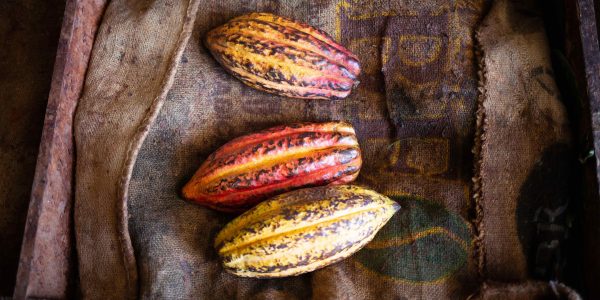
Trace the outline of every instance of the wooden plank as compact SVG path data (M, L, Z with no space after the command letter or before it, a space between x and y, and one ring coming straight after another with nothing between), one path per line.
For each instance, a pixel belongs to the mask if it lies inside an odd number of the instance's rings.
M585 75L587 97L589 101L591 118L591 123L596 163L596 179L600 184L600 177L598 172L600 168L600 52L598 38L598 34L593 0L578 0L577 5L577 17L579 21L579 34L581 39L581 43ZM583 237L584 257L585 295L590 299L598 299L600 296L600 286L596 283L598 279L597 276L600 269L600 261L597 256L600 249L600 231L598 219L598 213L600 213L600 204L598 199L586 199L586 203L584 203L584 232Z
M81 92L96 31L108 0L68 0L66 5L45 118L28 211L28 216L21 251L14 295L14 299L37 298L67 298L68 294L70 272L76 267L72 260L71 248L75 245L72 240L72 207L73 197L72 193L74 152L72 123L76 104Z
M3 243L0 249L0 298L13 295L31 190L42 131L47 102L66 0L20 0L18 1L0 1L0 159L0 239Z

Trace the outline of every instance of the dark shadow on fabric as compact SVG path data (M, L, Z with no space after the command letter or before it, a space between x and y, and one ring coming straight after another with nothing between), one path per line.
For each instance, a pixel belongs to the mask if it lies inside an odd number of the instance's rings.
M577 199L573 197L572 188L573 166L575 162L571 149L565 144L556 144L547 148L531 171L521 188L516 211L517 222L519 237L524 252L527 258L530 274L537 279L552 280L562 279L566 260L566 247L570 238L570 234L573 215L570 209L572 202Z

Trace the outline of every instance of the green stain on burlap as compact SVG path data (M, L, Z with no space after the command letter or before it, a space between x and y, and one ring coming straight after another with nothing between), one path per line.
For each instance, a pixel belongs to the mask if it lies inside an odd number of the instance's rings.
M401 210L387 223L370 243L355 255L355 259L366 268L379 274L398 280L417 283L433 282L450 276L466 264L471 245L471 233L468 225L460 216L448 211L441 205L427 200L411 197L395 197L394 199L402 206Z

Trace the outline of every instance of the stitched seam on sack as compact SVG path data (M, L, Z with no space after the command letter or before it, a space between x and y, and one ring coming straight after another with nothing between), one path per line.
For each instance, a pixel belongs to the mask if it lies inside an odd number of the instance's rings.
M478 277L481 282L485 281L485 260L484 237L485 232L483 221L484 216L483 207L483 184L481 170L483 162L482 158L483 144L485 143L486 123L485 109L483 104L487 96L485 85L487 81L487 69L485 64L484 49L480 41L479 31L475 35L475 54L478 61L478 90L476 120L476 128L474 145L472 151L474 155L474 175L472 179L473 185L473 201L475 212L474 218L470 221L473 225L475 233L474 246L474 255L476 260L477 266Z
M144 117L136 130L132 140L128 147L120 178L118 190L117 213L118 238L120 246L121 254L126 273L127 285L127 296L132 299L137 298L138 290L138 284L137 267L130 236L128 228L128 213L127 202L129 184L138 153L151 127L158 115L166 98L168 92L173 84L181 56L187 45L192 32L196 14L199 4L199 0L191 0L188 4L184 21L179 35L176 41L176 47L169 63L169 67L163 80L159 95L155 98L146 112Z

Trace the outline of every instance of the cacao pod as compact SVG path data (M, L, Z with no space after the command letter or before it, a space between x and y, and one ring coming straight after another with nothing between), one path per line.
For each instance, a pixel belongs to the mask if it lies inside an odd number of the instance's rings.
M357 77L361 73L357 57L348 50L334 41L327 33L303 23L268 13L251 13L232 19L227 23L210 31L206 36L205 44L217 61L230 73L251 87L278 95L306 99L339 99L347 97L358 83Z
M232 221L219 232L215 240L215 247L222 260L224 268L233 274L244 277L272 278L296 275L316 270L341 260L351 255L367 244L400 207L396 202L371 190L355 186L339 185L300 189L283 194L261 203Z
M362 162L361 155L354 129L350 124L343 122L328 122L324 123L302 123L275 127L256 133L236 138L227 143L210 155L183 189L182 193L185 198L221 211L236 212L242 211L271 196L300 187L347 183L357 178Z

